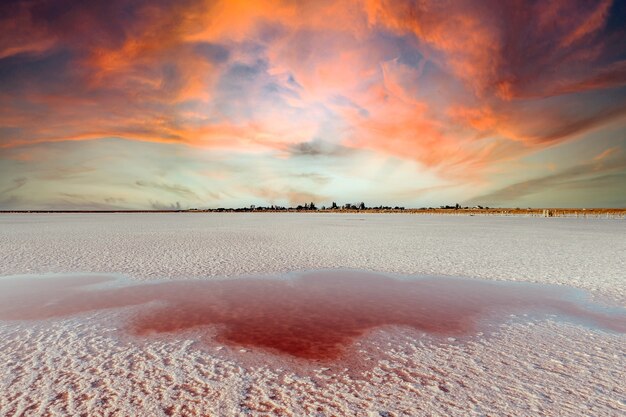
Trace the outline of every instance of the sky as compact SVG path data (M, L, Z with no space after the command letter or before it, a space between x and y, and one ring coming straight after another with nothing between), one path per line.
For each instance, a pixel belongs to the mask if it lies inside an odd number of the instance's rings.
M5 0L0 3L0 210L90 210L208 208L249 206L348 203L420 207L454 204L500 207L626 207L626 2L615 0L470 1L423 0L271 1L139 0Z

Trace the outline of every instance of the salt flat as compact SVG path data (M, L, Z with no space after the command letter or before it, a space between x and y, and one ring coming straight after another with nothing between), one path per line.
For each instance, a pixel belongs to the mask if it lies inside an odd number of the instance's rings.
M235 213L231 214L174 213L166 214L0 214L0 275L42 272L119 272L138 279L163 278L202 278L323 268L349 268L402 273L415 273L565 284L605 294L622 303L626 301L626 224L623 220L563 218L398 215L388 214L287 214Z
M303 365L267 355L225 347L212 350L196 348L193 332L184 339L155 338L141 343L116 337L116 312L104 311L47 322L0 322L0 415L226 415L352 415L375 416L449 415L623 415L626 411L624 381L626 374L625 336L550 319L508 323L492 336L464 342L434 343L396 329L381 329L358 343L366 365L357 375L339 364ZM260 214L147 213L137 214L0 214L0 275L81 272L119 273L136 280L226 277L317 269L342 268L409 274L442 275L569 285L589 291L593 298L622 307L626 301L626 224L623 220L560 218L439 216L371 214Z

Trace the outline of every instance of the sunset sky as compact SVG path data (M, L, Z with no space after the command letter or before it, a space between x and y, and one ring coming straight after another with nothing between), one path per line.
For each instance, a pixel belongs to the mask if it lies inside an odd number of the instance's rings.
M0 209L127 209L208 208L274 204L293 205L313 201L320 205L364 201L369 205L436 206L455 203L510 207L626 207L626 2L605 0L481 1L357 1L215 1L33 0L0 2Z

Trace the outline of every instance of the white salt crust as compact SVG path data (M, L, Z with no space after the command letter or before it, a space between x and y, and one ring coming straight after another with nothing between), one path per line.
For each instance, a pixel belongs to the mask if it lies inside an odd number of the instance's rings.
M251 349L211 346L198 348L193 335L140 341L121 337L117 329L120 312L107 311L61 320L33 323L0 322L0 416L110 415L181 416L191 415L382 416L471 415L508 416L565 415L621 416L626 414L626 336L550 320L505 324L495 335L463 342L434 343L399 329L380 330L353 348L367 365L358 372L331 364L301 366ZM602 219L396 215L286 214L221 214L182 213L169 214L0 214L0 275L58 272L118 272L138 280L196 278L271 273L322 268L349 268L388 272L462 276L570 285L590 291L594 297L621 306L626 300L626 221Z

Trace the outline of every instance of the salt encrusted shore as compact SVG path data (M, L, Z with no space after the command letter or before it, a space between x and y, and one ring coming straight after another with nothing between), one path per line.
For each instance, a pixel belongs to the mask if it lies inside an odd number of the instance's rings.
M623 415L626 411L624 381L626 374L625 336L549 320L504 325L497 334L465 343L435 344L395 330L380 330L363 342L362 351L374 362L360 376L338 367L295 367L263 354L255 363L255 352L212 352L195 347L193 333L186 339L151 339L141 343L116 337L114 311L42 323L0 323L0 415L308 415L408 416L417 415ZM346 268L412 274L445 275L560 284L585 289L594 297L621 306L626 299L626 223L617 219L439 216L277 213L118 214L0 214L0 275L58 272L92 272L121 273L137 280L199 278L272 273L323 268Z
M146 213L126 214L0 214L0 275L58 272L88 272L121 273L140 280L151 279L205 278L329 268L348 268L387 272L442 275L536 282L569 285L606 295L621 303L626 301L626 222L616 219L594 218L561 218L454 216L420 216L383 214L229 213Z

